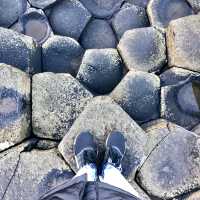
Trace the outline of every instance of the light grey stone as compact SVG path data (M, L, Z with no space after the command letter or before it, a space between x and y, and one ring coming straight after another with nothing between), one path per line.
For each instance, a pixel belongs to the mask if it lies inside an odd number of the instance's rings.
M200 10L200 0L187 0L195 12L198 13Z
M51 5L55 3L59 0L29 0L29 1L32 6L37 8L44 9L50 6L53 6Z
M199 135L200 135L200 124L199 124L193 128L192 131L193 132Z

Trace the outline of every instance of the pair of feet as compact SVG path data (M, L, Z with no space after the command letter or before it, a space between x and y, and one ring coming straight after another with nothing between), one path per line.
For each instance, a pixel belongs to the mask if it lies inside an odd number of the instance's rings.
M76 137L75 141L74 148L76 163L79 169L85 166L85 165L96 164L97 159L98 155L98 151L97 144L96 144L94 136L89 132L82 132ZM106 141L106 151L103 163L102 167L103 166L107 165L105 164L110 164L121 171L122 171L121 164L123 158L125 153L126 148L125 145L125 139L122 133L118 132L112 132L108 137Z

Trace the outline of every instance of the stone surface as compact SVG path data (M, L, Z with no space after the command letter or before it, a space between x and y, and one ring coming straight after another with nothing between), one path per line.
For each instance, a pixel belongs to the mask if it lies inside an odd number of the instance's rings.
M62 159L57 155L57 151L55 149L44 151L33 150L30 152L22 152L17 155L15 151L6 155L0 159L0 173L2 173L1 180L5 187L5 181L9 180L11 182L7 186L7 190L3 189L4 193L4 199L9 200L24 200L24 199L28 200L39 199L39 197L45 193L51 188L57 185L62 183L68 179L70 179L73 175L68 167Z
M124 33L128 30L132 30L130 29L145 27L149 25L148 16L147 18L146 10L143 8L133 5L133 6L122 9L113 17L112 21L112 25L115 31L118 38L119 39L121 38Z
M48 7L55 3L56 2L58 1L56 0L29 0L30 4L34 7L43 9Z
M8 148L22 141L26 138L30 136L30 79L28 75L20 70L5 64L0 64L0 151Z
M83 4L92 14L95 18L107 19L111 18L114 14L115 13L120 10L121 5L124 3L124 0L91 0L80 0Z
M177 19L188 15L192 14L192 10L186 0L172 0L174 1L168 0L150 0L149 4L148 5L147 10L151 24L159 28L166 28L171 20Z
M200 10L200 1L198 0L187 0L195 12L198 13Z
M126 155L123 162L124 174L129 176L129 180L132 181L134 180L135 173L139 166L141 166L146 157L144 150L147 138L145 132L124 112L120 106L119 106L113 101L108 97L97 97L87 106L73 125L70 130L65 136L59 145L59 150L65 159L76 172L77 170L73 155L73 146L75 137L82 131L91 131L92 134L94 134L98 141L100 155L99 162L102 158L102 154L104 147L106 138L110 132L115 130L120 131L125 135L127 142L127 148Z
M193 75L197 75L199 74L192 71L180 68L174 67L172 68L171 68L167 70L160 75L161 85L162 86L172 85L177 84L181 81L182 81L186 80L189 76Z
M43 44L42 49L43 66L43 70L46 71L58 73L69 73L73 75L76 75L78 71L84 51L77 41L71 38L62 36L53 36L50 38Z
M0 28L0 63L5 63L16 67L20 69L29 73L33 73L41 71L40 48L39 50L39 48L36 44L31 37L20 34L12 30L9 30L4 28Z
M92 49L111 48L116 48L117 44L117 39L116 41L115 35L111 27L108 22L104 20L94 19L87 25L81 37L81 42L82 46L86 49Z
M0 26L3 27L7 28L11 26L13 23L17 21L20 15L24 13L27 7L27 0L1 0L0 7L0 11L1 15L0 20Z
M199 48L200 46L200 15L193 15L186 17L182 18L172 21L169 26L167 32L167 36L168 56L169 66L174 66L188 69L193 71L197 71L200 72L200 60L199 62L200 52Z
M200 198L200 191L199 190L195 192L193 192L190 194L184 195L179 198L173 199L176 200L199 200Z
M47 138L51 139L60 140L66 134L73 123L82 111L87 102L92 98L92 94L88 91L75 79L71 75L67 74L41 73L33 76L32 91L32 122L33 130L34 134L42 138Z
M118 45L118 49L125 63L127 68L130 70L137 70L149 72L156 71L162 68L166 61L166 53L165 40L164 35L152 27L147 27L149 28L142 28L130 30L125 32Z
M130 71L123 79L114 90L111 94L111 97L129 114L132 118L138 122L145 122L149 121L153 119L159 118L160 112L159 114L160 102L160 81L159 77L153 74L150 74L146 72L134 72Z
M53 34L47 18L42 10L38 10L33 8L29 8L19 19L19 23L18 28L20 32L26 35L31 36L34 40L40 44L44 43L49 37Z
M149 0L125 0L128 2L135 5L146 8L148 4Z
M200 135L200 124L199 124L193 128L192 131L197 134Z
M190 130L192 128L200 122L200 105L199 101L200 89L200 77L198 76L191 76L186 80L181 82L176 85L166 86L161 88L161 117L173 122L177 124Z
M49 17L50 23L55 34L63 35L66 36L74 38L78 40L82 32L86 25L89 21L91 17L91 15L88 11L79 1L75 0L63 0L54 6L51 10L49 14Z
M79 71L77 75L77 79L90 89L95 92L101 94L103 94L111 92L112 90L118 83L121 79L123 75L123 68L122 61L116 49L98 49L100 50L95 49L91 49L86 51L81 64Z
M200 184L200 137L198 137L194 134L176 125L171 125L169 124L168 128L170 133L153 151L148 158L140 170L137 177L138 181L141 185L148 193L149 195L163 199L170 199L174 197L198 188Z

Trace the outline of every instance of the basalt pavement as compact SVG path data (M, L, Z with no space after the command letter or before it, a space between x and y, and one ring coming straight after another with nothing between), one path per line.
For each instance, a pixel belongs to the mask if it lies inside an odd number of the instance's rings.
M194 0L61 0L0 0L0 200L36 200L49 189L71 178L77 170L73 156L73 139L82 131L88 130L93 133L99 142L99 152L98 164L103 159L105 139L110 132L116 130L123 132L127 141L127 149L123 164L124 174L141 196L142 200L200 200L200 13L200 0Z

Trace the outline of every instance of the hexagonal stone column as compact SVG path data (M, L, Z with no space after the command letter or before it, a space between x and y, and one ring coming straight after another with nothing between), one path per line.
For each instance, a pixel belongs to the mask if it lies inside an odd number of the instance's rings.
M162 199L172 199L177 196L191 191L199 188L200 184L200 138L191 132L188 131L183 128L176 125L169 124L166 128L170 133L161 142L153 151L149 156L143 165L138 174L137 180L145 191L147 191L149 195Z
M30 136L30 79L28 75L20 70L5 64L0 64L0 151L5 149L18 143L22 141L26 138Z
M27 8L28 4L27 5L27 0L1 0L0 7L0 11L1 15L0 20L0 26L3 27L7 28L11 26L13 23L17 21L21 14L22 15L24 13Z
M122 61L116 49L90 49L85 52L79 71L77 75L77 79L86 86L93 91L100 94L103 94L111 92L114 87L119 83L123 75L123 68Z
M50 6L56 2L58 1L56 0L29 0L30 4L34 7L44 9Z
M120 39L124 33L128 30L132 30L130 29L145 27L149 25L148 17L147 16L146 10L143 8L134 5L123 9L122 9L117 13L115 15L112 20L112 25L117 35L118 39Z
M150 21L152 25L162 29L162 28L166 28L171 20L177 19L188 15L192 14L192 10L186 0L172 0L174 1L168 0L150 0L149 4L148 5L147 10L149 17Z
M118 85L111 94L111 97L129 114L132 118L138 122L146 122L154 119L159 118L160 112L160 81L159 77L153 74L150 74L146 72L129 72Z
M111 27L108 22L104 20L94 19L88 24L83 32L83 33L80 40L82 45L85 49L93 49L110 48L116 48L117 44L117 39L116 41L115 35Z
M200 10L200 1L198 0L187 0L192 7L195 12L198 13Z
M91 93L84 88L75 78L68 74L41 73L33 76L32 91L32 121L33 131L36 136L43 138L47 138L56 140L60 140L68 131L76 119L83 110L89 100L93 97Z
M77 41L86 25L89 21L91 17L91 15L88 11L79 1L75 0L63 0L51 8L49 12L49 19L53 30L56 34L70 37L75 38Z
M29 73L41 72L41 60L40 49L31 37L20 34L12 30L7 29L3 28L0 28L0 63L5 63L16 67L20 69Z
M147 27L149 28L142 28L130 30L125 32L118 45L118 49L125 63L127 68L130 70L136 70L149 72L156 71L162 68L166 61L166 54L165 39L164 35L157 30L152 27Z
M135 173L139 166L141 166L144 161L146 157L145 150L144 150L147 140L145 132L131 119L123 109L112 100L108 97L97 97L91 101L78 118L73 125L70 130L65 136L59 145L59 150L65 159L70 165L73 169L77 171L77 170L74 158L73 147L75 137L82 131L90 131L98 140L100 156L99 161L100 162L102 158L106 138L110 132L115 130L120 131L125 135L127 143L127 148L126 155L124 159L123 164L124 174L129 176L129 180L134 180Z
M42 49L43 69L45 71L53 72L58 73L69 73L75 76L77 74L84 52L83 48L81 47L77 41L71 38L62 36L52 36L43 44Z
M200 97L200 77L198 76L190 76L187 80L177 83L179 84L166 86L161 88L161 117L173 122L177 124L190 130L196 125L200 122L200 101L199 103Z
M200 45L200 16L198 15L194 15L190 16L175 20L171 22L167 31L167 37L168 55L169 65L184 68L191 70L200 72L200 59L199 61L200 53L199 49Z

